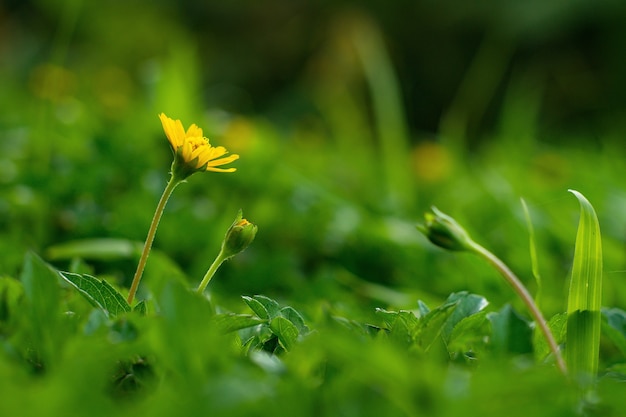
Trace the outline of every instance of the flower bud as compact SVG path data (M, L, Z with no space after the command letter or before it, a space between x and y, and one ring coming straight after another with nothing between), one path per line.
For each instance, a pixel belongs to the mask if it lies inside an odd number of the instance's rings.
M243 251L251 244L255 237L257 232L257 226L242 218L242 212L240 209L235 220L228 230L222 244L222 254L225 260Z
M425 224L417 225L418 230L424 234L432 243L442 248L454 251L463 251L472 249L474 243L465 230L451 217L443 213L433 206L431 212L425 213Z

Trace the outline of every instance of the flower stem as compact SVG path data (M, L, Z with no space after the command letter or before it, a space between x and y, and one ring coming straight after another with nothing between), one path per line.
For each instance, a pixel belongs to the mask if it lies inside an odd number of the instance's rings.
M567 375L567 368L557 344L541 312L535 303L531 295L522 283L510 269L501 260L488 250L476 243L472 241L470 248L473 252L484 258L492 264L512 287L524 303L529 310L535 321L538 325L546 340L550 349L554 356L558 367L563 374Z
M157 228L167 202L173 191L182 180L176 179L173 174L169 180L160 199L153 217L137 268L128 295L127 301L130 305L134 298L146 264L148 256L150 252Z
M228 257L224 255L224 250L222 249L217 256L209 268L198 287L196 291L201 294L205 289L217 270L221 265Z

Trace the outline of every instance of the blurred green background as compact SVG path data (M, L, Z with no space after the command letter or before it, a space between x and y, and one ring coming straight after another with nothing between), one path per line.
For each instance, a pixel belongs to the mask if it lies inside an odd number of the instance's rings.
M63 270L69 268L72 256L84 256L95 274L127 287L159 196L167 180L172 155L157 116L160 112L203 128L211 141L241 155L235 174L197 174L176 190L163 217L142 285L143 297L165 280L179 277L195 287L215 256L224 233L239 209L260 228L255 243L245 252L223 266L211 284L211 293L224 305L239 305L240 294L264 293L305 309L321 304L336 311L359 311L366 318L375 307L414 308L417 299L442 301L452 290L478 292L497 305L517 300L496 274L479 260L434 249L413 227L432 204L464 223L476 240L506 260L534 292L537 288L532 277L527 228L519 198L527 201L536 233L539 267L544 283L541 302L547 316L563 310L578 218L578 203L566 190L571 187L585 194L599 213L605 248L605 305L626 305L626 199L624 149L626 126L626 4L620 1L486 1L473 4L461 1L376 1L238 0L226 2L143 0L96 2L76 0L5 1L0 6L0 273L16 276L25 252L32 249ZM107 248L68 243L90 238L117 238Z

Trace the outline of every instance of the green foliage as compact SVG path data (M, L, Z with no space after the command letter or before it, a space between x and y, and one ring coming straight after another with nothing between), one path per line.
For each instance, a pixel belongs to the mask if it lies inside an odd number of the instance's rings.
M117 316L118 314L131 311L131 307L120 293L108 283L104 280L100 280L92 276L85 274L78 274L67 272L60 272L60 276L77 289L91 304L100 308L108 315ZM140 310L145 311L145 304L141 305Z
M624 244L626 155L623 144L623 65L615 59L623 51L624 9L619 2L598 2L591 14L587 4L489 2L470 8L447 2L415 2L407 4L324 2L322 11L316 3L281 0L271 6L257 2L87 2L10 2L4 9L0 109L0 416L262 416L271 415L324 416L621 416L626 406L622 385L626 379L626 293ZM593 373L590 394L581 402L578 387L556 370L553 356L527 311L486 264L463 254L453 257L430 245L413 227L419 213L433 204L453 212L469 234L502 256L535 296L561 349L570 353L569 364ZM154 208L167 181L172 155L156 116L161 112L200 125L213 144L241 155L236 174L195 176L176 190L163 216L137 297L141 302L130 305L125 300ZM219 249L219 242L241 206L261 231L247 250L224 264L204 295L193 292ZM571 305L565 306L566 266L572 263L573 220L578 214L562 194L569 187L584 190L594 209L577 194L582 210L572 273ZM606 277L600 292L600 254L598 222L603 230L602 255ZM520 195L530 204L519 209Z

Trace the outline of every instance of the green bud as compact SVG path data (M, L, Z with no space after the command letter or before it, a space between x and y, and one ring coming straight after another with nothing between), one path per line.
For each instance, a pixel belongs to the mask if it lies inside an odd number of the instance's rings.
M432 243L442 248L454 251L464 251L473 249L474 243L465 230L451 217L443 213L433 206L431 212L425 213L425 224L417 225L418 230L424 234Z
M222 244L222 253L225 260L243 251L251 244L255 237L257 232L257 226L242 218L242 211L240 210L235 220L226 233L225 237Z

